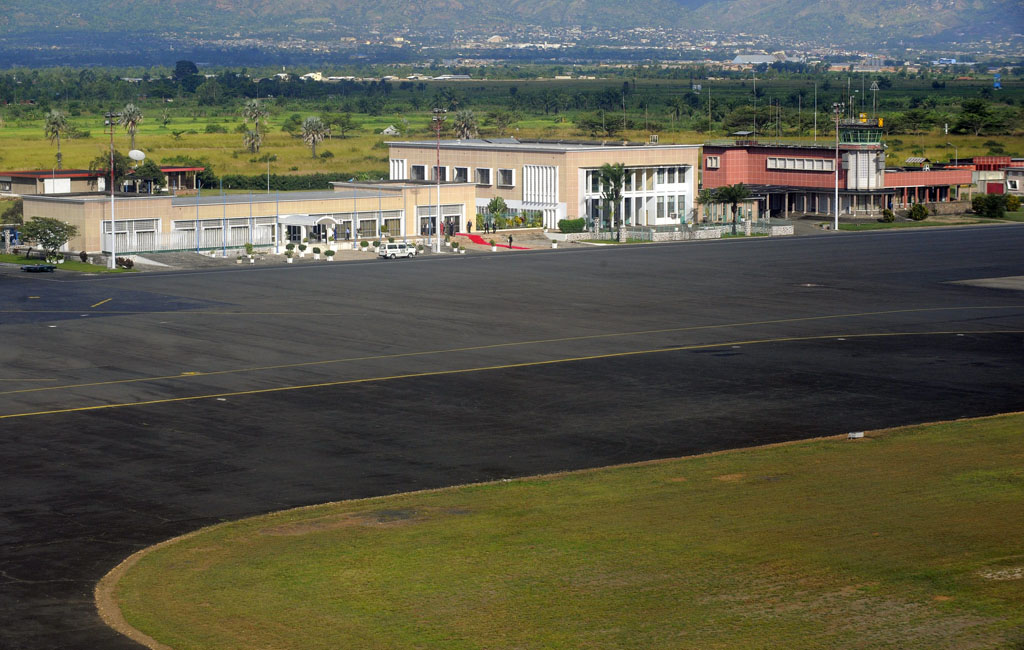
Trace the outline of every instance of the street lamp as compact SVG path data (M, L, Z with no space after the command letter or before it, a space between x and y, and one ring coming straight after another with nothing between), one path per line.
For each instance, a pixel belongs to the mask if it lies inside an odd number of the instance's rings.
M839 226L839 178L841 163L839 152L839 131L840 119L845 109L845 104L841 102L833 103L833 109L835 124L835 183L834 206L834 230L838 232Z
M955 166L958 166L958 149L956 145L950 142L947 142L946 145L948 146L952 146L954 147L955 159Z
M113 136L121 114L113 112L109 112L104 115L105 119L105 127L110 137L110 192L111 208L110 213L111 219L110 238L110 254L108 262L108 268L112 269L116 269L116 231L114 191L115 180L114 151Z
M440 133L445 120L447 111L441 108L433 108L432 125L436 135L437 147L437 160L435 169L437 198L437 211L435 224L433 228L435 239L434 248L436 253L440 253L440 243L439 230L441 222L440 179Z

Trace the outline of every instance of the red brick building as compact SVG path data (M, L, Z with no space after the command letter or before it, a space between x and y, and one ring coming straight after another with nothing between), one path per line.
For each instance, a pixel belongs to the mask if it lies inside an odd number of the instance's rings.
M741 183L749 188L760 213L786 218L792 213L829 215L834 213L835 193L838 173L839 206L841 215L875 216L885 209L902 209L919 202L945 202L958 199L960 187L971 185L971 171L967 169L919 169L909 170L886 167L885 148L881 141L881 121L861 119L841 122L838 152L835 143L763 143L751 140L705 145L702 158L702 188L713 188Z

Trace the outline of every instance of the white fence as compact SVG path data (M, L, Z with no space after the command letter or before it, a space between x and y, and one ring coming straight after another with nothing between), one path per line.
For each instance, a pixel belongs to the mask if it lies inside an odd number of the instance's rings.
M115 255L161 252L209 250L227 248L242 248L247 242L257 246L268 246L274 244L274 224L266 225L256 224L251 233L248 225L241 226L229 225L227 231L222 227L209 227L204 225L201 229L201 235L197 243L195 229L180 229L165 233L153 231L139 231L117 232ZM102 251L110 252L110 235L107 231L102 238Z
M236 218L232 219L206 219L197 221L179 221L171 232L160 232L158 220L117 220L115 255L178 251L196 251L229 248L242 248L247 242L257 246L273 245L275 225L273 218L260 217L253 219ZM110 252L110 221L103 223L102 251ZM199 242L196 236L196 225L200 230Z

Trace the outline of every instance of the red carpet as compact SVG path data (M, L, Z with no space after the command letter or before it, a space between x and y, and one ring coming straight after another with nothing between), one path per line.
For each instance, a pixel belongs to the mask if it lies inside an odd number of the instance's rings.
M457 233L457 236L464 236L470 239L471 242L480 245L489 246L489 239L485 240L482 236L474 234L464 233ZM507 248L515 250L530 250L526 247L516 246L515 245L511 246L499 242L504 241L508 241L507 237L494 236L495 245L500 248Z

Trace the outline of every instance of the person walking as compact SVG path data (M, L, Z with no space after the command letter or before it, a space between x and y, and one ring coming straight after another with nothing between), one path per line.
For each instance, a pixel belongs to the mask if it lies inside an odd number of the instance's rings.
M513 242L513 238L512 234L509 234L508 237L508 246L511 250Z

